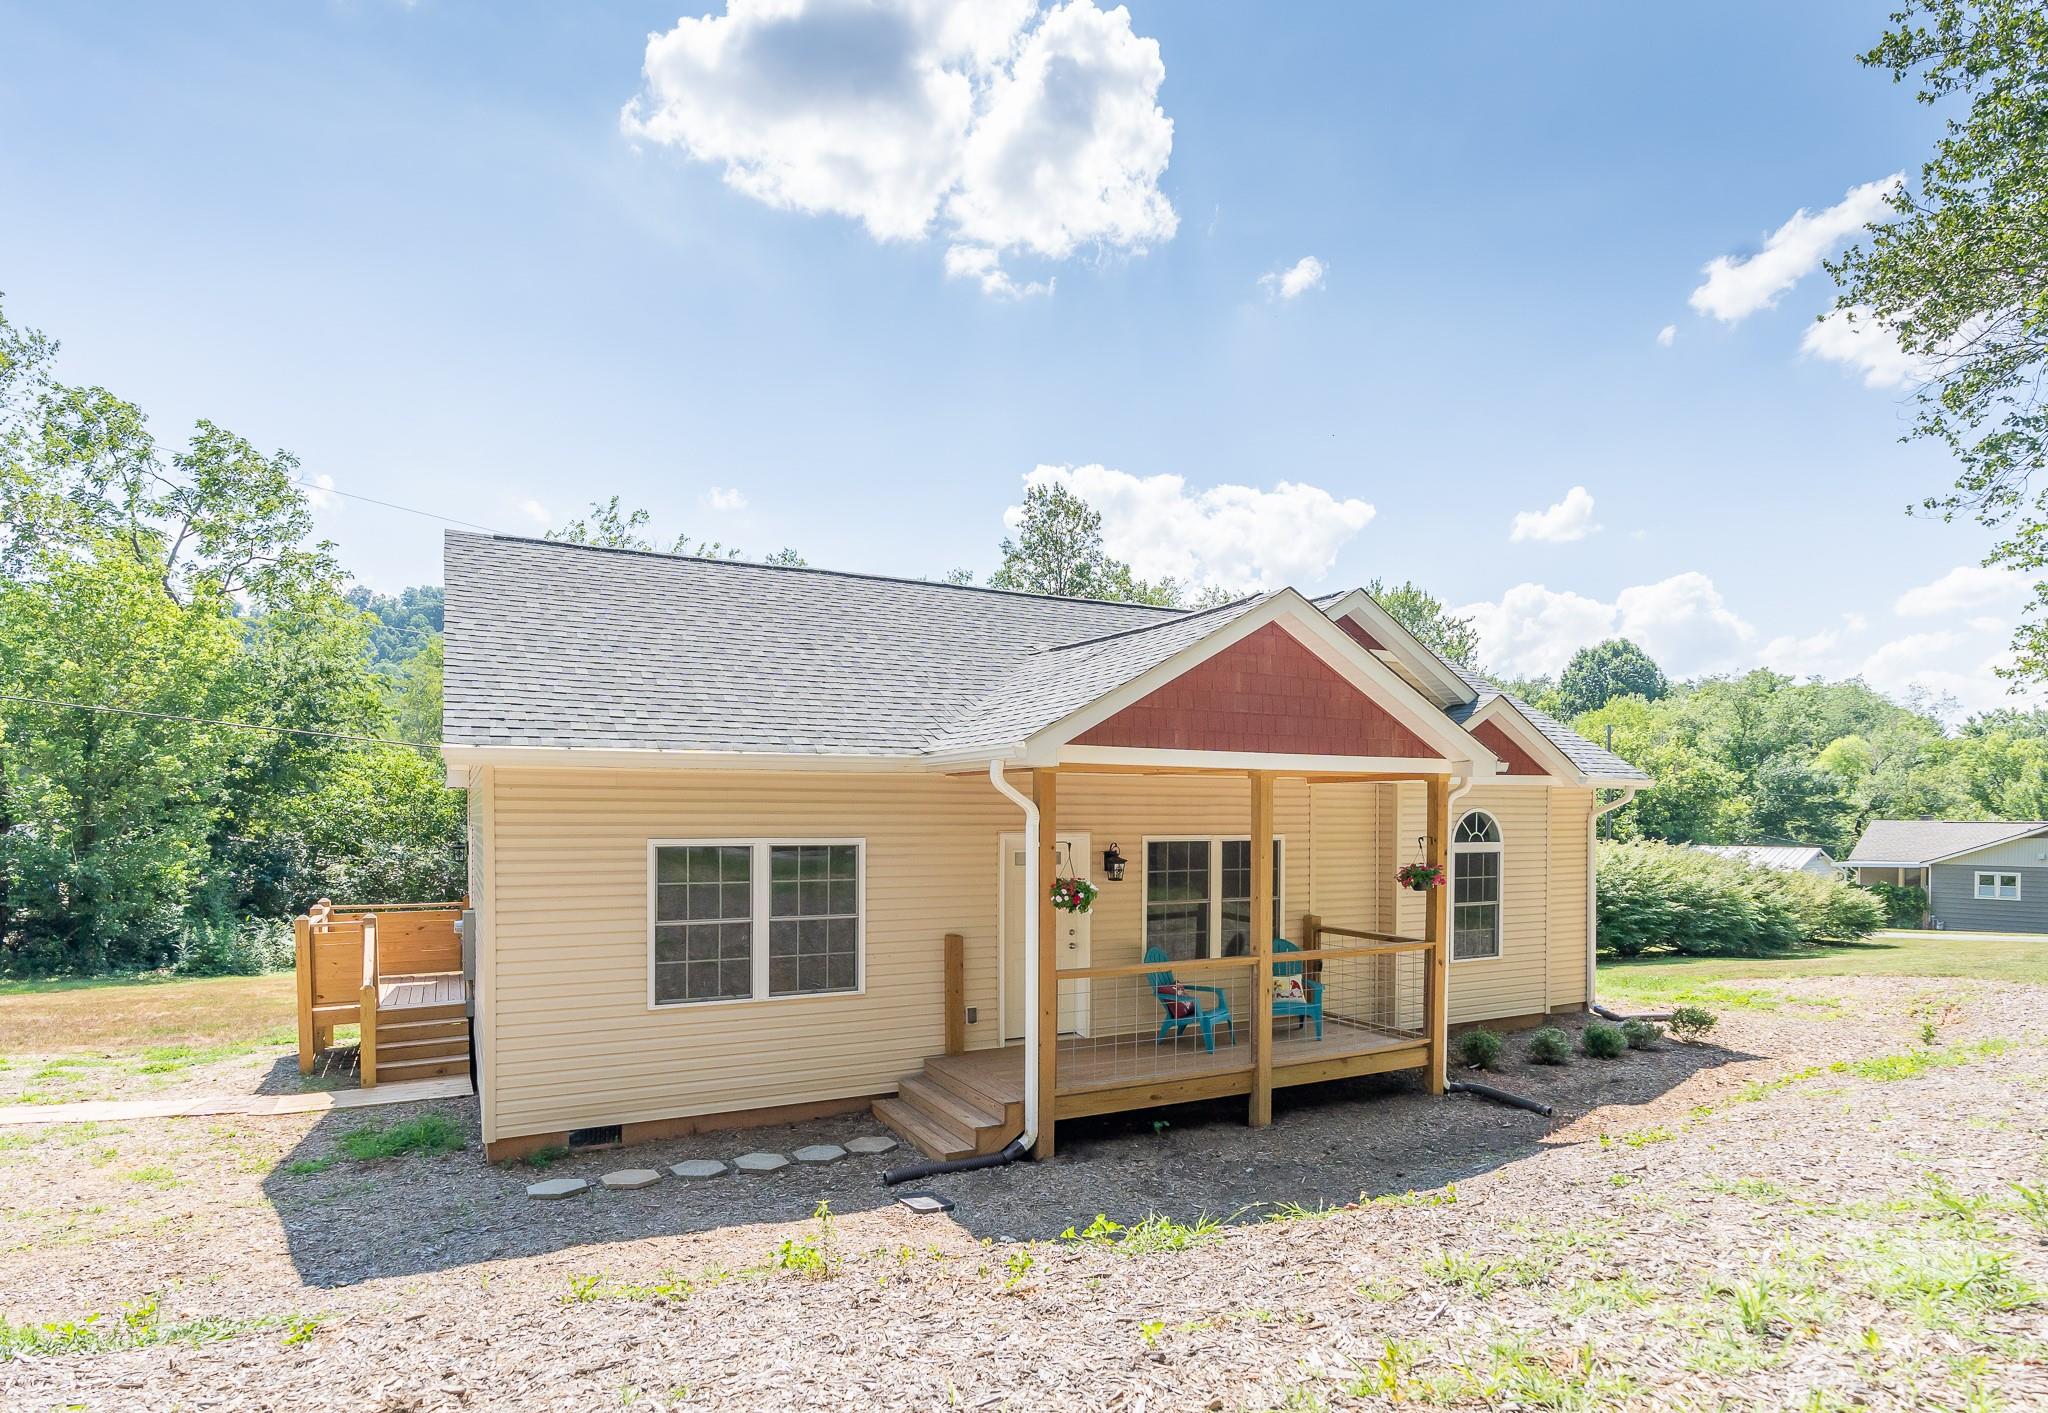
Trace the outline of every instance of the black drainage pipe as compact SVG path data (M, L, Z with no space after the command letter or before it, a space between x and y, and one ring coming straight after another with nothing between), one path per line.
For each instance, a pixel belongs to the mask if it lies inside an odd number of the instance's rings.
M1464 1093L1548 1117L1554 1116L1554 1108L1550 1105L1477 1082L1456 1080L1446 1083L1446 1091L1456 1093Z
M970 1171L1008 1165L1026 1156L1029 1150L1020 1136L998 1152L969 1158L946 1161L929 1161L905 1165L884 1172L881 1178L882 1186L890 1187L936 1175Z
M1611 1021L1621 1022L1629 1020L1660 1021L1668 1021L1672 1018L1670 1012L1619 1013L1597 1002L1588 1007L1594 1014Z

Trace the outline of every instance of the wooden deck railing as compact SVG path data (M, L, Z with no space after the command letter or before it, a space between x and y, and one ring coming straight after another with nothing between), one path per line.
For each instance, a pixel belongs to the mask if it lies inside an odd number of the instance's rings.
M338 1026L353 1023L359 1026L359 1071L362 1087L374 1087L378 1078L378 1037L382 987L388 978L458 973L462 970L461 945L454 927L466 902L338 906L323 897L294 921L299 1063L302 1073L311 1073Z

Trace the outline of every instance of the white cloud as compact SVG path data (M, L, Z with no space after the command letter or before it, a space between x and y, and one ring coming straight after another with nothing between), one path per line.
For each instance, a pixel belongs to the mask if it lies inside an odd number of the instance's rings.
M2002 604L2015 608L2029 587L2029 578L2019 571L1982 565L1963 565L1950 570L1930 583L1913 588L1900 595L1894 606L1896 614L1909 618L1954 617L1969 611Z
M1758 664L1785 675L1802 678L1825 670L1821 665L1841 644L1843 634L1830 630L1824 630L1805 636L1783 635L1770 639L1758 653Z
M1808 327L1800 342L1802 354L1848 365L1862 374L1866 387L1896 387L1926 381L1933 371L1932 361L1904 351L1892 331L1868 307L1833 310Z
M1455 611L1472 618L1481 638L1480 659L1493 669L1511 675L1556 674L1579 648L1618 635L1635 641L1672 675L1687 676L1734 670L1749 663L1755 630L1731 610L1712 581L1694 570L1655 583L1623 589L1612 603L1530 582L1512 587L1496 602L1473 603Z
M1815 269L1832 250L1885 212L1887 196L1903 182L1902 173L1851 188L1840 203L1813 214L1802 208L1767 238L1760 251L1748 257L1718 256L1703 268L1707 279L1693 291L1688 302L1698 312L1729 323L1762 309L1772 307L1783 293Z
M1173 123L1155 102L1166 73L1156 40L1135 35L1125 8L1102 11L1090 0L1065 0L1044 11L1032 0L730 0L725 14L686 19L648 39L644 59L645 91L621 113L625 132L721 166L728 185L770 205L808 213L835 213L859 220L876 240L917 239L939 229L949 240L948 272L1006 297L1036 289L1001 274L999 261L1010 254L1063 261L1084 248L1136 252L1173 237L1179 220L1158 184L1172 151Z
M340 499L334 492L335 480L329 473L318 473L308 482L301 482L308 503L313 510L330 511L339 507Z
M1520 511L1513 516L1510 537L1511 541L1571 542L1583 539L1603 528L1593 522L1595 501L1583 486L1573 486L1561 501L1541 511Z
M521 513L538 525L545 528L552 528L555 523L555 517L545 506L536 499L529 498L521 502L519 508Z
M722 512L737 512L745 509L749 505L746 497L740 489L714 486L708 489L702 497L704 505L711 510Z
M989 248L956 244L948 248L945 258L946 273L952 278L971 278L977 280L984 294L1014 300L1053 293L1055 282L1052 278L1042 281L1018 282L1000 267L1000 252Z
M1230 483L1191 493L1182 477L1162 474L1143 478L1095 464L1082 466L1039 466L1025 478L1026 486L1058 484L1085 500L1102 515L1105 548L1145 579L1164 576L1239 593L1289 586L1312 587L1330 572L1339 551L1374 518L1376 508L1360 499L1339 499L1317 486L1281 481L1270 490ZM1022 508L1013 506L1007 517L1013 528Z
M1673 324L1667 324L1660 329L1656 336L1656 342L1658 346L1668 348L1674 344L1677 333L1677 326Z
M1323 288L1326 268L1323 262L1313 255L1306 255L1290 267L1261 275L1258 282L1272 296L1285 300L1292 300L1312 289Z

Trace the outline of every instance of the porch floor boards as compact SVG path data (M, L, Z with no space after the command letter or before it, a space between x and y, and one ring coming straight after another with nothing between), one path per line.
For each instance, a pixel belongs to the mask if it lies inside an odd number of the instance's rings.
M378 1007L380 1011L401 1011L440 1007L463 1007L467 999L465 979L460 971L384 976L379 982Z

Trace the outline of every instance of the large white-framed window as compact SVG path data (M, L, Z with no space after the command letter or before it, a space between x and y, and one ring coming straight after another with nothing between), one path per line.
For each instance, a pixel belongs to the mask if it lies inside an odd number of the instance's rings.
M1159 946L1172 961L1247 955L1250 947L1251 845L1248 836L1174 837L1144 840L1144 914L1146 946ZM1277 834L1272 841L1274 877L1273 935L1284 936L1285 840Z
M1974 897L1980 900L2021 901L2021 878L2017 871L1977 871L1975 875Z
M1503 840L1497 821L1487 812L1473 811L1462 817L1454 829L1452 849L1452 961L1498 958L1502 953Z
M649 1005L663 1007L784 999L859 992L864 988L865 848L861 839L689 839L649 841Z

